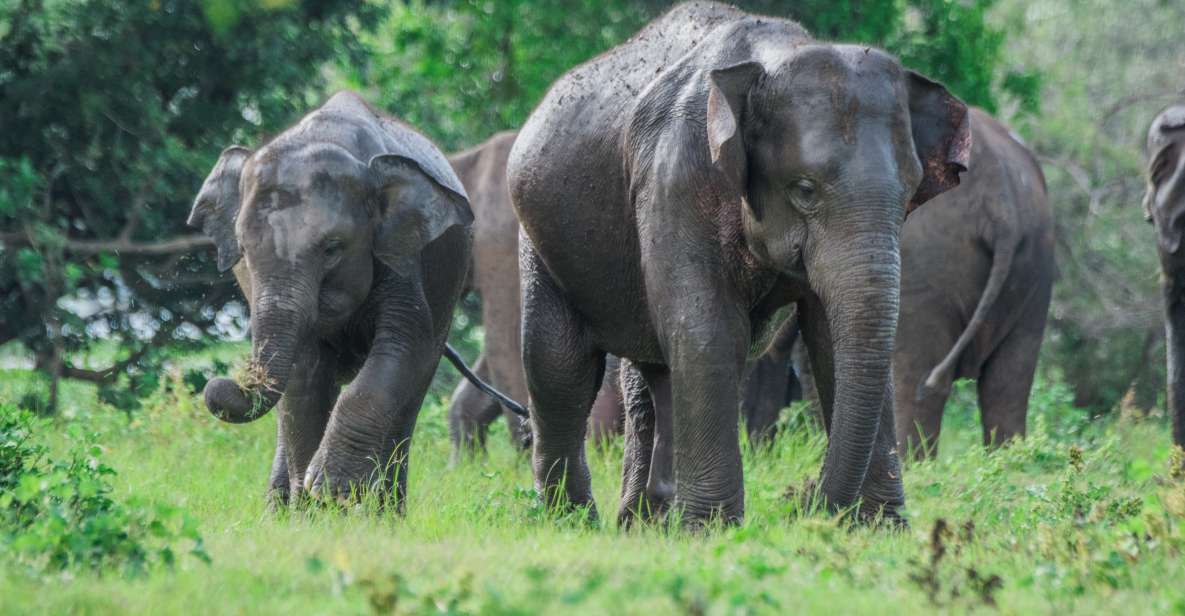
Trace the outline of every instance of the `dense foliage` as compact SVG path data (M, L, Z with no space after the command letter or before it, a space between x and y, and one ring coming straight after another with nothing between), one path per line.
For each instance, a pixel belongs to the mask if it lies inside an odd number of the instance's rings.
M14 0L0 3L0 104L3 126L0 154L0 343L17 340L31 350L45 372L113 384L126 372L129 378L106 390L110 397L140 393L157 385L150 366L159 345L197 339L217 330L216 315L236 294L228 276L217 276L207 241L184 227L190 202L218 151L234 141L251 140L289 121L322 97L320 67L332 58L359 54L354 29L376 11L357 1L271 2L152 0ZM121 342L115 363L93 367L75 365L80 353L97 337L111 335Z
M338 88L351 87L420 128L449 150L470 146L498 130L518 127L554 79L572 66L620 42L669 6L657 0L393 0L312 2L295 0L139 0L0 0L0 106L5 113L0 152L0 341L24 345L44 373L100 381L106 398L127 407L159 384L161 348L191 345L242 327L242 311L230 276L215 274L207 241L183 226L191 199L218 150L232 142L254 145ZM1182 89L1183 52L1176 27L1185 17L1182 3L1140 0L1129 6L1098 0L750 0L738 3L747 10L795 18L822 39L880 45L901 56L906 64L947 83L958 95L997 114L1027 138L1044 162L1058 221L1060 271L1044 367L1072 382L1078 404L1098 411L1110 410L1129 390L1141 408L1154 405L1164 382L1156 271L1150 232L1139 218L1143 132L1151 116ZM118 343L93 352L95 339L112 337ZM480 341L460 318L463 341Z
M53 457L35 434L36 418L8 403L0 405L0 553L7 559L27 565L34 571L54 571L71 568L139 574L157 566L172 566L183 543L191 544L187 553L208 561L195 521L175 506L116 501L112 494L115 471L100 461L101 448L95 444L78 443L63 457Z
M479 142L497 130L519 127L553 81L570 68L625 39L668 8L668 3L620 0L561 2L556 0L456 1L429 3L419 0L391 0L391 13L366 40L370 52L370 63L341 65L340 84L366 92L368 97L437 138L441 144L453 149ZM880 45L900 55L906 64L944 82L967 101L994 111L1002 98L1014 98L1033 109L1038 83L1034 75L1018 69L1004 70L1002 63L1004 32L989 25L984 17L996 0L977 0L968 3L945 0L750 0L735 3L754 12L796 19L820 39Z

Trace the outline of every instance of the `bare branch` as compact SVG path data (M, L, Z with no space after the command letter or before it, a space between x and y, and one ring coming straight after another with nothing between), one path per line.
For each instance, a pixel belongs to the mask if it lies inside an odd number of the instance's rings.
M127 239L103 240L81 240L67 239L62 245L66 252L84 255L104 253L116 253L146 255L166 255L189 252L214 246L213 241L206 236L194 234L151 242L138 242ZM32 244L28 235L24 233L0 233L0 242L7 246L27 246Z

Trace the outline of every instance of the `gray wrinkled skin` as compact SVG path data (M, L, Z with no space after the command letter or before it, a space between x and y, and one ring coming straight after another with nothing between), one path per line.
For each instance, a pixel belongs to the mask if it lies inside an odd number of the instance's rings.
M451 155L449 161L468 193L475 219L473 225L473 256L471 285L480 294L482 305L482 323L485 334L483 353L473 367L479 376L516 400L527 400L527 388L521 362L518 251L518 223L511 205L506 183L506 163L516 133L506 130L470 149ZM489 425L502 414L506 416L512 445L519 447L529 444L518 417L500 407L495 400L481 392L470 381L462 380L454 391L448 415L454 462L464 455L483 450ZM608 379L600 392L590 420L594 435L606 435L616 430L622 411L615 379Z
M1182 239L1185 234L1185 100L1168 108L1158 115L1150 127L1147 140L1148 168L1148 184L1144 201L1145 216L1155 225L1158 249L1163 274L1162 284L1165 306L1168 388L1168 406L1173 419L1173 438L1176 445L1185 447L1185 251L1182 247Z
M189 222L215 239L221 269L232 267L251 309L253 379L240 384L225 378L212 379L204 392L208 409L230 423L252 421L279 404L277 448L268 494L278 504L305 492L343 498L371 489L386 497L394 490L397 508L402 506L406 484L407 454L418 411L440 357L469 264L471 214L463 187L442 154L426 139L403 124L379 114L353 93L343 92L254 152L238 147L226 149L197 196Z
M1055 274L1053 222L1042 171L1034 155L1011 136L1009 129L976 108L970 114L973 142L970 170L963 176L961 185L909 218L903 229L901 310L893 362L898 444L920 458L936 450L943 411L953 379L976 378L985 444L1000 444L1025 434L1029 398L1048 313Z
M827 506L897 515L904 498L895 446L890 360L897 321L900 263L899 232L906 213L956 184L970 149L965 107L941 86L902 68L894 58L874 49L816 42L793 21L753 16L717 3L680 4L625 43L562 76L521 130L508 162L509 191L520 222L524 365L532 406L534 471L538 490L550 504L593 505L584 448L586 420L601 380L606 352L630 361L640 378L627 393L627 464L621 520L674 508L691 527L715 516L734 523L742 518L744 497L736 415L746 358L763 347L787 318L796 311L814 366L829 442L819 485Z

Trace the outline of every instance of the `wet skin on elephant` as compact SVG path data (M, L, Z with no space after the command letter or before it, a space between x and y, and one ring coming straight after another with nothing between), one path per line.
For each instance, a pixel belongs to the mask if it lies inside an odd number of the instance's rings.
M1164 300L1168 382L1167 399L1173 427L1173 442L1180 447L1185 447L1185 250L1182 239L1185 234L1185 100L1164 109L1153 121L1147 136L1148 169L1146 194L1143 203L1146 218L1155 226L1158 251L1162 269L1162 287Z
M484 349L474 368L478 375L516 400L527 400L527 391L520 350L520 326L518 250L518 222L511 204L506 182L506 163L516 132L505 131L470 149L451 155L448 160L467 191L474 214L471 286L480 295L484 335ZM529 447L529 429L510 410L503 410L495 400L481 392L469 380L462 380L454 391L448 414L449 428L455 462L462 454L483 450L489 425L501 415L505 415L512 444L516 447ZM599 395L591 420L594 434L608 434L620 423L621 405L615 379L608 379Z
M819 483L820 497L833 510L860 505L862 514L896 516L905 502L895 445L890 359L897 322L900 265L899 232L908 212L956 184L970 148L965 106L940 85L904 68L879 49L817 42L795 23L712 3L679 5L628 41L561 77L521 130L508 162L509 191L524 233L520 239L524 358L534 436L532 461L538 490L550 506L593 505L584 447L587 416L601 382L606 352L630 361L637 378L626 395L626 460L619 517L625 522L672 507L690 527L716 516L730 523L742 520L744 496L738 436L738 400L746 359L760 351L789 315L796 312L814 365L829 441Z
M251 422L279 404L277 447L268 491L273 502L284 502L304 492L342 498L372 490L402 506L406 488L407 452L420 406L439 361L470 260L470 212L465 191L441 151L413 129L379 113L354 94L343 91L256 151L236 146L225 150L197 196L189 221L216 241L220 269L232 268L250 306L252 335L251 383L215 378L205 388L205 402L211 413L228 422Z

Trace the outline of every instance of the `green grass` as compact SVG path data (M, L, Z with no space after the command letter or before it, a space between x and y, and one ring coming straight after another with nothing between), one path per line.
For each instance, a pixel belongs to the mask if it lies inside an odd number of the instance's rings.
M848 527L823 515L802 514L782 493L816 475L825 440L809 428L785 435L769 451L745 451L746 516L744 525L692 535L652 528L624 533L613 524L620 470L620 443L589 452L601 522L595 526L545 514L533 494L529 465L512 452L500 425L492 436L488 458L450 469L443 400L425 406L413 445L408 509L404 517L363 511L265 512L263 491L274 447L274 414L245 427L221 424L206 414L199 401L175 378L131 416L95 404L93 388L71 384L63 390L63 415L93 434L106 463L118 470L116 496L176 505L198 520L212 564L181 556L176 566L139 577L79 569L56 573L34 572L0 554L0 612L15 613L409 613L879 613L986 610L994 603L1004 613L1185 613L1185 482L1170 478L1168 424L1162 419L1086 421L1060 386L1041 384L1035 392L1027 440L989 455L981 448L972 388L961 387L950 403L939 459L906 468L909 529L901 532ZM23 370L0 371L0 402L12 402L43 384ZM59 419L45 425L44 440L58 452L71 445Z

